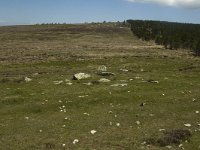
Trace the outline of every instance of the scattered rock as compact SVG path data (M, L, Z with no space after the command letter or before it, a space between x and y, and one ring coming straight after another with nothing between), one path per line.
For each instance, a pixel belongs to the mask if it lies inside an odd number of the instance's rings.
M32 79L27 77L26 76L24 80L26 81L24 82L28 82L32 81Z
M99 82L104 83L110 82L110 80L105 78L101 78L99 81Z
M73 144L75 144L79 142L78 138L77 140L76 138L73 142Z
M88 113L82 113L85 115L90 116L90 114Z
M184 124L184 126L189 127L193 126L190 124Z
M167 146L166 147L166 148L171 149L173 147L169 145Z
M95 130L91 130L90 133L94 135L97 131Z
M81 96L77 96L80 98L88 97L90 95L83 95Z
M146 103L141 103L140 106L142 107L146 105Z
M34 73L33 76L35 76L39 75L39 73Z
M116 123L116 127L117 125L119 128L120 124L121 123Z
M65 83L68 85L72 85L74 83L68 82L70 83Z
M130 70L124 69L119 69L124 72L128 72Z
M63 81L53 81L55 85L59 85L63 83Z
M98 67L98 72L106 72L107 71L107 67L104 65Z
M114 84L110 86L115 87L122 86L123 87L129 85L126 83L122 84Z
M65 82L72 82L68 79L65 79Z
M83 85L91 86L93 84L90 82L86 83L83 83Z
M140 121L136 121L136 124L139 125L142 123Z
M25 117L26 120L30 119L28 118L30 117Z
M84 73L78 73L73 75L73 80L79 80L86 79L92 77L88 74Z

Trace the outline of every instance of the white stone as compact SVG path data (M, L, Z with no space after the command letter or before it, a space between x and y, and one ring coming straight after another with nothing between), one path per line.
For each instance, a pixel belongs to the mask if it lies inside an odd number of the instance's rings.
M139 125L142 123L140 121L136 121L136 124Z
M92 134L94 134L98 131L94 130L91 130L90 133Z
M99 81L99 82L104 83L110 82L110 80L105 78L101 78Z
M107 67L104 65L100 66L98 68L99 73L100 72L106 72L107 71Z
M114 84L110 86L115 87L122 86L123 87L129 85L125 83L126 84Z
M73 142L73 144L75 144L79 142L78 138L77 140L76 138Z
M63 81L53 81L55 85L59 85L63 83Z
M184 124L184 126L189 127L191 127L191 124Z
M29 82L33 80L32 79L27 77L25 77L25 82Z
M116 127L117 125L119 128L120 124L121 123L116 123Z
M76 73L78 74L74 74L73 78L75 79L73 80L77 80L86 79L92 77L88 74L84 73Z

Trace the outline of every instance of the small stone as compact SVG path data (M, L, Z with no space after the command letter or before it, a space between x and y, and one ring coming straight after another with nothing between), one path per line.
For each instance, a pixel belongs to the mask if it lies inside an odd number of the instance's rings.
M105 78L101 78L99 81L99 82L104 83L110 82L110 80Z
M184 124L184 126L189 127L191 127L191 124Z
M130 70L124 69L119 69L124 72L128 72Z
M121 123L116 123L116 127L117 125L119 128L120 124Z
M76 73L78 74L74 74L73 77L74 80L79 80L86 79L92 77L88 74L84 73Z
M199 111L195 111L196 114L199 114Z
M125 83L123 84L114 84L110 86L115 87L122 86L123 87L129 85Z
M183 144L181 144L180 143L179 148L183 147Z
M141 103L140 106L142 107L146 105L146 103Z
M83 95L81 96L77 96L80 98L88 97L88 95Z
M55 85L59 85L63 83L63 81L53 81L53 82Z
M136 121L136 124L139 125L142 123L140 121Z
M85 115L90 116L90 114L88 113L82 113Z
M149 116L151 116L152 117L156 115L152 114L149 114Z
M107 71L107 67L104 65L98 67L98 72L106 72Z
M28 118L30 117L25 117L26 120L30 119Z
M94 85L90 82L86 83L83 83L83 85L85 85L89 86Z
M77 140L76 138L73 142L73 144L75 144L79 142L78 138Z
M70 83L65 83L68 85L72 85L74 83L68 82Z
M169 145L167 146L166 147L166 148L171 149L173 147Z
M97 131L95 130L91 130L90 133L94 135Z
M44 131L40 130L39 130L40 133Z
M62 144L62 147L65 147L66 145L67 144Z
M25 82L29 82L33 80L32 79L27 77L25 77Z

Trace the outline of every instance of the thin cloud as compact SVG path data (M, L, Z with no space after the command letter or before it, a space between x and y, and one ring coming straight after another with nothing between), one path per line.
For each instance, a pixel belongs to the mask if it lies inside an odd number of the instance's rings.
M189 8L193 8L195 9L200 8L200 0L126 0L126 1L138 3L153 3L157 4L170 6L175 7L180 7Z

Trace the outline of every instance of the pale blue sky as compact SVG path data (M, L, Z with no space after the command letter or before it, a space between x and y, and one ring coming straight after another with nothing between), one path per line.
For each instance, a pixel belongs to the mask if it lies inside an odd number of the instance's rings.
M121 21L129 19L140 19L157 20L172 21L181 22L200 23L200 9L197 7L184 7L190 4L184 4L184 6L177 7L177 6L168 5L165 3L161 4L161 0L158 5L158 0L155 2L152 0L148 3L145 3L144 0L140 4L140 0L132 0L135 2L130 2L127 0L0 0L0 25L25 24L47 23L56 22L77 23L88 22L115 21ZM195 6L195 0L193 6Z

